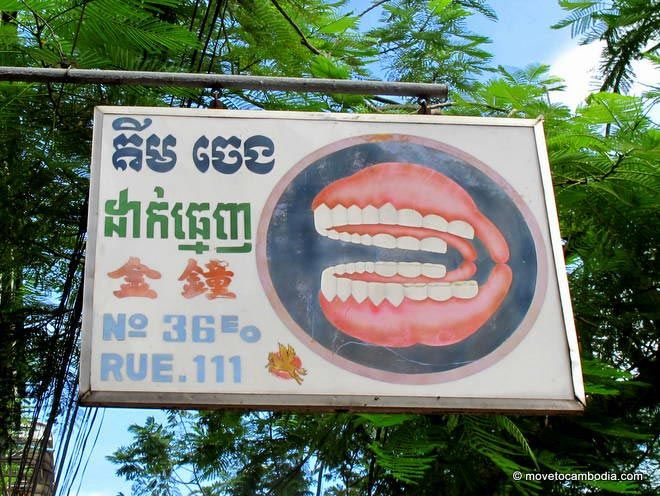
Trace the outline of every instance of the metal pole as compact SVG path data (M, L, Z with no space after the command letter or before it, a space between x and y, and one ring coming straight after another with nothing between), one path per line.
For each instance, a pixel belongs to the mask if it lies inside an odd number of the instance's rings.
M411 96L446 99L448 91L446 84L438 84L376 81L372 80L344 80L309 78L274 77L210 74L133 71L109 70L12 67L0 66L0 81L44 82L78 84L130 85L155 86L168 86L260 90L350 94Z

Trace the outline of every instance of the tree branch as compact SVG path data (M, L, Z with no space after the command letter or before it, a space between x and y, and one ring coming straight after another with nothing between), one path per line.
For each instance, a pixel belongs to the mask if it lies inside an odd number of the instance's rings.
M198 65L197 72L201 72L204 58L206 55L207 50L215 28L216 23L220 14L220 9L222 4L222 0L217 0L216 3L215 8L210 26L208 30L206 39L200 56Z
M293 28L301 38L301 44L308 48L311 52L317 55L323 54L315 47L311 44L299 26L295 22L286 12L276 0L271 0L271 2Z
M357 17L361 17L363 16L372 10L389 1L391 0L379 0L367 8L357 15Z

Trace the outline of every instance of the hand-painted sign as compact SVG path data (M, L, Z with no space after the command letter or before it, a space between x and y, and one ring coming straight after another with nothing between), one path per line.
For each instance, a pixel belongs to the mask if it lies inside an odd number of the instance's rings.
M418 116L385 116L99 107L96 114L91 183L80 400L87 404L132 404L187 407L208 406L384 410L447 409L541 411L575 411L583 408L584 394L541 122L527 120Z

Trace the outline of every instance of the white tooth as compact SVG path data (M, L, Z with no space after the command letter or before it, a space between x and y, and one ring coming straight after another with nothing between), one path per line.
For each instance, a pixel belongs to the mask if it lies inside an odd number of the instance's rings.
M336 279L334 276L334 267L330 267L323 270L321 278L321 288L322 292L326 299L326 300L331 301L335 297L336 293L337 284Z
M385 293L386 291L386 297L393 305L398 307L404 299L404 290L402 284L392 283L386 283Z
M342 300L340 301L345 301L351 294L351 280L346 278L336 278L337 282L337 296Z
M371 205L369 205L363 209L362 213L363 223L366 224L379 224L379 213L377 208Z
M391 203L387 203L379 208L379 218L380 224L388 224L393 225L397 223L397 211Z
M420 245L421 251L426 251L438 253L446 253L447 245L445 241L441 239L431 237L433 238L426 238L421 241Z
M346 232L341 232L339 236L339 239L342 241L347 242L351 242L351 234Z
M363 245L367 246L371 246L373 243L373 241L371 236L367 234L362 234L360 237L360 243Z
M399 275L406 277L416 277L420 275L422 270L422 264L415 262L399 262L397 269Z
M334 230L328 230L327 233L328 238L334 240L338 240L340 236L338 232Z
M363 273L365 270L365 262L356 262L355 265L355 272L359 273Z
M342 205L336 205L332 210L332 218L333 226L342 226L347 224L347 209Z
M368 295L368 285L366 281L362 281L352 280L352 295L355 300L360 304Z
M448 227L448 222L442 217L434 214L430 214L423 217L423 227L430 229L446 232Z
M385 283L369 282L368 285L368 295L371 300L374 304L379 305L386 296L385 287Z
M424 263L422 266L422 274L427 277L438 278L444 277L446 274L446 266L438 264Z
M332 226L332 217L331 210L324 204L320 204L314 211L314 221L316 230L322 234L327 228Z
M341 275L345 273L346 271L346 265L344 264L339 264L334 267L334 273L337 275Z
M408 236L404 236L396 239L396 244L398 248L402 249L415 250L419 250L420 242L419 240L413 237Z
M375 270L376 274L386 277L390 277L394 276L397 272L397 262L377 262L375 265Z
M355 271L355 263L347 263L346 266L345 273L349 274L353 274Z
M427 285L428 297L436 301L445 301L452 297L451 283L434 283Z
M464 221L456 220L449 223L448 230L449 233L465 238L470 239L474 239L474 229L471 225Z
M398 224L403 226L418 227L422 227L422 215L418 212L414 210L410 209L402 209L398 211Z
M320 235L325 236L327 237L328 235L328 230L318 230L317 228L317 231Z
M476 296L478 292L478 286L477 282L473 280L467 281L460 281L452 283L452 295L458 298L464 299L468 299L472 298Z
M375 264L372 262L366 262L365 265L365 272L369 273L373 273L375 270Z
M359 244L361 240L361 236L359 234L355 233L354 232L351 236L351 237L350 241L353 243Z
M419 301L427 299L427 285L423 283L418 283L416 284L404 284L404 293L405 297L414 300Z
M362 211L357 205L353 205L348 208L347 213L348 224L362 224Z
M396 237L386 234L377 234L372 237L373 245L378 247L387 248L396 248Z

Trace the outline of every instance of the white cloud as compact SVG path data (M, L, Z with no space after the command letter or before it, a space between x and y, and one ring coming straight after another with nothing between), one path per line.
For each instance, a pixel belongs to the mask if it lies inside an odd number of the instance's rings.
M655 67L649 60L641 60L633 62L632 67L636 77L635 78L636 82L632 86L630 94L638 95L645 91L648 91L651 87L660 85L660 70Z
M598 87L596 80L602 46L599 42L586 45L580 45L574 46L559 54L557 58L551 63L551 74L561 77L564 81L566 88L563 92L554 94L553 99L564 103L574 110L593 91Z
M590 44L573 46L560 53L551 64L550 73L560 77L565 81L566 89L553 95L553 100L561 102L574 109L580 104L584 103L584 99L593 91L597 91L600 85L597 79L600 58L604 42L595 42ZM648 60L634 61L632 67L635 74L635 81L628 94L639 95L654 85L658 85L660 81L660 72Z

